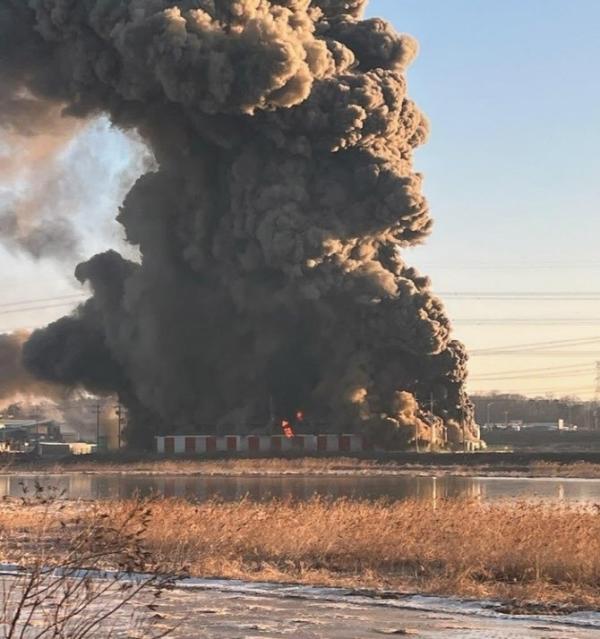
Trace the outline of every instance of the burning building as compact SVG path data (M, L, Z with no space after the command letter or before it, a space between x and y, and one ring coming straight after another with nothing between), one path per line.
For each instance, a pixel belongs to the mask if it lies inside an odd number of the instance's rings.
M472 407L465 393L466 357L464 346L452 339L449 320L428 279L405 263L402 250L425 241L433 222L421 191L422 177L412 169L412 152L427 139L428 122L408 95L405 71L417 53L417 43L379 19L362 20L363 0L0 0L0 75L4 96L0 104L0 125L18 130L60 107L65 118L85 119L106 113L117 128L137 131L154 155L156 165L134 184L117 215L129 242L139 248L140 262L129 261L111 250L77 266L76 279L90 286L94 295L69 316L33 333L22 349L27 373L46 383L82 387L93 393L117 393L129 410L128 441L135 446L149 445L154 434L184 430L242 432L267 421L271 412L288 424L300 410L332 432L371 432L381 439L430 441L446 430L451 441L475 437Z

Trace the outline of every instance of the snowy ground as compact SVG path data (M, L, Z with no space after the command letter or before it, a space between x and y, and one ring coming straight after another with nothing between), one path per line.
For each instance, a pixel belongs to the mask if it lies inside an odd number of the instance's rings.
M423 596L377 597L336 589L216 580L189 579L165 593L156 611L153 632L145 633L132 626L135 612L143 609L142 603L123 610L92 636L122 638L158 636L164 629L173 628L172 639L364 639L388 636L404 636L426 639L600 639L600 613L580 613L563 616L510 616L497 613L490 604ZM14 567L0 565L0 591L17 595ZM36 636L36 628L31 628L22 635L27 639ZM111 606L111 600L97 602L100 607Z
M189 587L171 592L163 603L168 622L181 624L173 636L179 639L281 639L289 637L300 639L352 639L388 636L409 636L417 638L480 639L600 639L600 614L581 613L564 617L511 617L498 614L480 604L426 597L408 597L397 599L374 599L333 589L287 588L265 584L251 585L233 582L197 582Z

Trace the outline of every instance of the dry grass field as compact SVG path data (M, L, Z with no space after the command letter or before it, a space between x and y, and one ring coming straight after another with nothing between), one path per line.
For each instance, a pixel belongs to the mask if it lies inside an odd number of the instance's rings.
M441 501L436 504L412 502L377 503L346 500L326 501L316 498L307 502L230 503L212 502L195 504L175 499L159 499L148 504L151 511L144 544L162 564L185 565L192 575L407 591L569 604L600 609L600 509L528 504ZM37 509L6 501L0 508L0 532L5 542L0 549L3 561L13 559L14 551L36 536ZM59 517L76 517L86 526L86 518L97 517L99 507L113 523L125 518L134 506L131 502L107 502L93 506L69 503ZM61 537L49 527L57 553Z

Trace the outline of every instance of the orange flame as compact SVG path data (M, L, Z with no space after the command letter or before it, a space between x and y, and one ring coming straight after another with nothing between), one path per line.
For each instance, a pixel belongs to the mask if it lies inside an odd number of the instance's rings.
M293 438L294 436L294 432L290 423L286 420L282 420L281 425L281 427L286 438Z

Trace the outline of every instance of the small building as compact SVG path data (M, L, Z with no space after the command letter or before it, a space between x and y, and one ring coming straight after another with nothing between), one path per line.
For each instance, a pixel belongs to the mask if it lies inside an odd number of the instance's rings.
M523 429L529 432L544 432L557 431L568 430L569 428L565 426L564 420L561 419L556 422L532 422L524 424Z
M95 445L81 442L66 443L56 442L46 442L42 441L37 444L36 452L41 457L52 457L56 458L61 457L67 457L73 455L84 455L93 453L95 450Z
M69 443L51 442L39 442L37 445L37 454L41 457L66 457L71 455L71 449Z
M40 442L62 442L60 426L55 422L51 420L25 419L0 419L0 443L6 449L12 451L30 451Z

